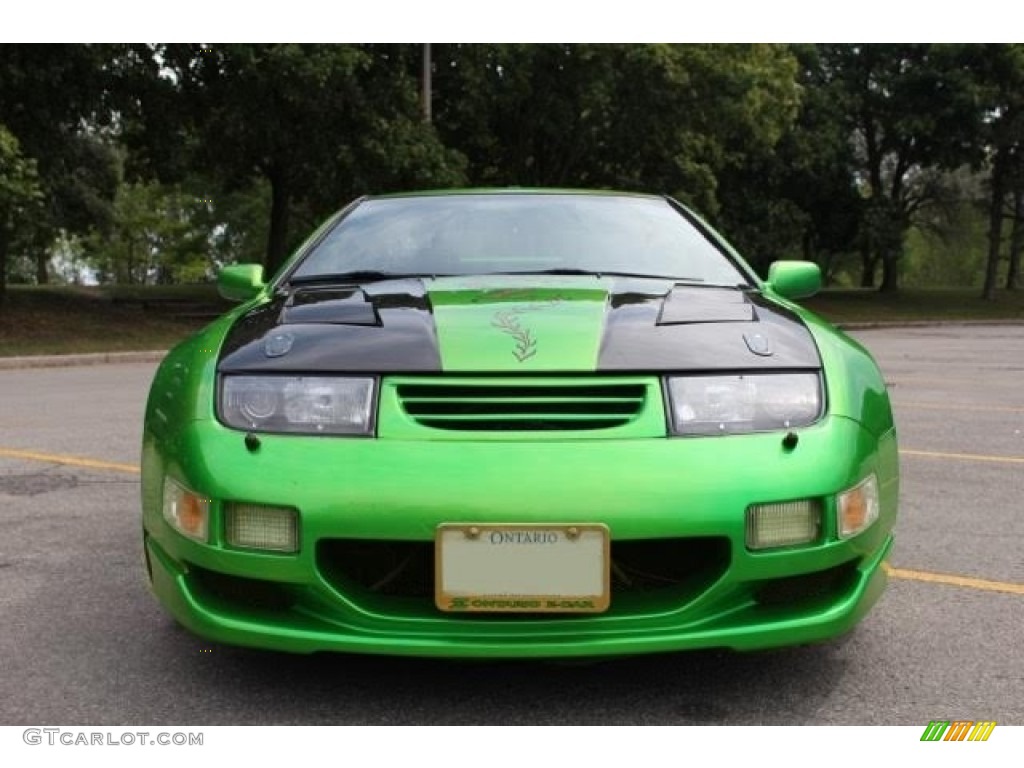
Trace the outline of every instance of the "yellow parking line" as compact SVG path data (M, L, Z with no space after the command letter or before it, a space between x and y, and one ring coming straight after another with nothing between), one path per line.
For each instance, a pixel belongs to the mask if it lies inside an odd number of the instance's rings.
M1024 464L1024 457L943 452L926 451L910 449L899 449L900 455L916 457L960 460L999 463Z
M905 408L913 408L943 410L958 410L1015 413L1024 413L1024 407L965 404L954 403L950 404L946 403L919 401L901 401L895 398L892 403L896 409Z
M0 448L0 457L29 460L95 469L100 469L128 473L137 474L141 471L136 465L105 461L72 456L14 449Z
M962 587L979 590L1024 595L1024 584L1005 582L953 575L898 568L894 568L886 563L882 566L891 578L900 579Z

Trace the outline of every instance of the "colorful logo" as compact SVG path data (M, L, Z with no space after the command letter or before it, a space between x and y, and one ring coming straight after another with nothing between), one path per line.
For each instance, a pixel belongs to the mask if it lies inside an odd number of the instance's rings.
M993 721L930 721L921 737L920 741L987 741L997 723Z

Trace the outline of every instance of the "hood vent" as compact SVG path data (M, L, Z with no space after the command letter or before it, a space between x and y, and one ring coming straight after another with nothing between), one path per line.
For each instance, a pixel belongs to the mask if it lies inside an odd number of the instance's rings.
M743 292L733 289L703 288L683 287L677 286L669 292L664 301L657 325L669 325L699 323L752 322L757 320L754 306Z
M380 326L380 320L372 303L368 301L365 293L359 288L327 288L329 289L299 290L294 293L284 307L282 322L289 324L303 323Z

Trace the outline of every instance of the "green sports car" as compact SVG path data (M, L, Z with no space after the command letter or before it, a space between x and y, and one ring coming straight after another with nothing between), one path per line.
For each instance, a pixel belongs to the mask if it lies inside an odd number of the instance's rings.
M731 247L690 210L669 198L634 194L514 189L392 195L359 199L327 221L268 283L257 265L227 266L219 276L220 291L241 305L171 351L157 371L146 409L142 474L144 547L151 586L165 609L192 631L214 641L295 652L334 651L462 657L542 657L603 656L714 647L754 649L819 641L847 632L864 616L883 590L898 497L897 441L889 401L880 371L864 348L792 301L816 292L821 274L813 263L777 261L763 282Z

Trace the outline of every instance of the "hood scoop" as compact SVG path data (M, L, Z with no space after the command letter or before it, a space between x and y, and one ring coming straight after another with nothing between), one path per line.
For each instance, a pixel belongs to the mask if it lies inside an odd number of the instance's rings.
M754 306L749 300L746 294L741 290L676 286L667 295L664 301L656 324L660 326L700 323L753 322L758 320Z
M288 324L324 324L377 326L381 324L377 311L361 288L329 288L328 289L298 290L290 297L283 310L282 322Z

